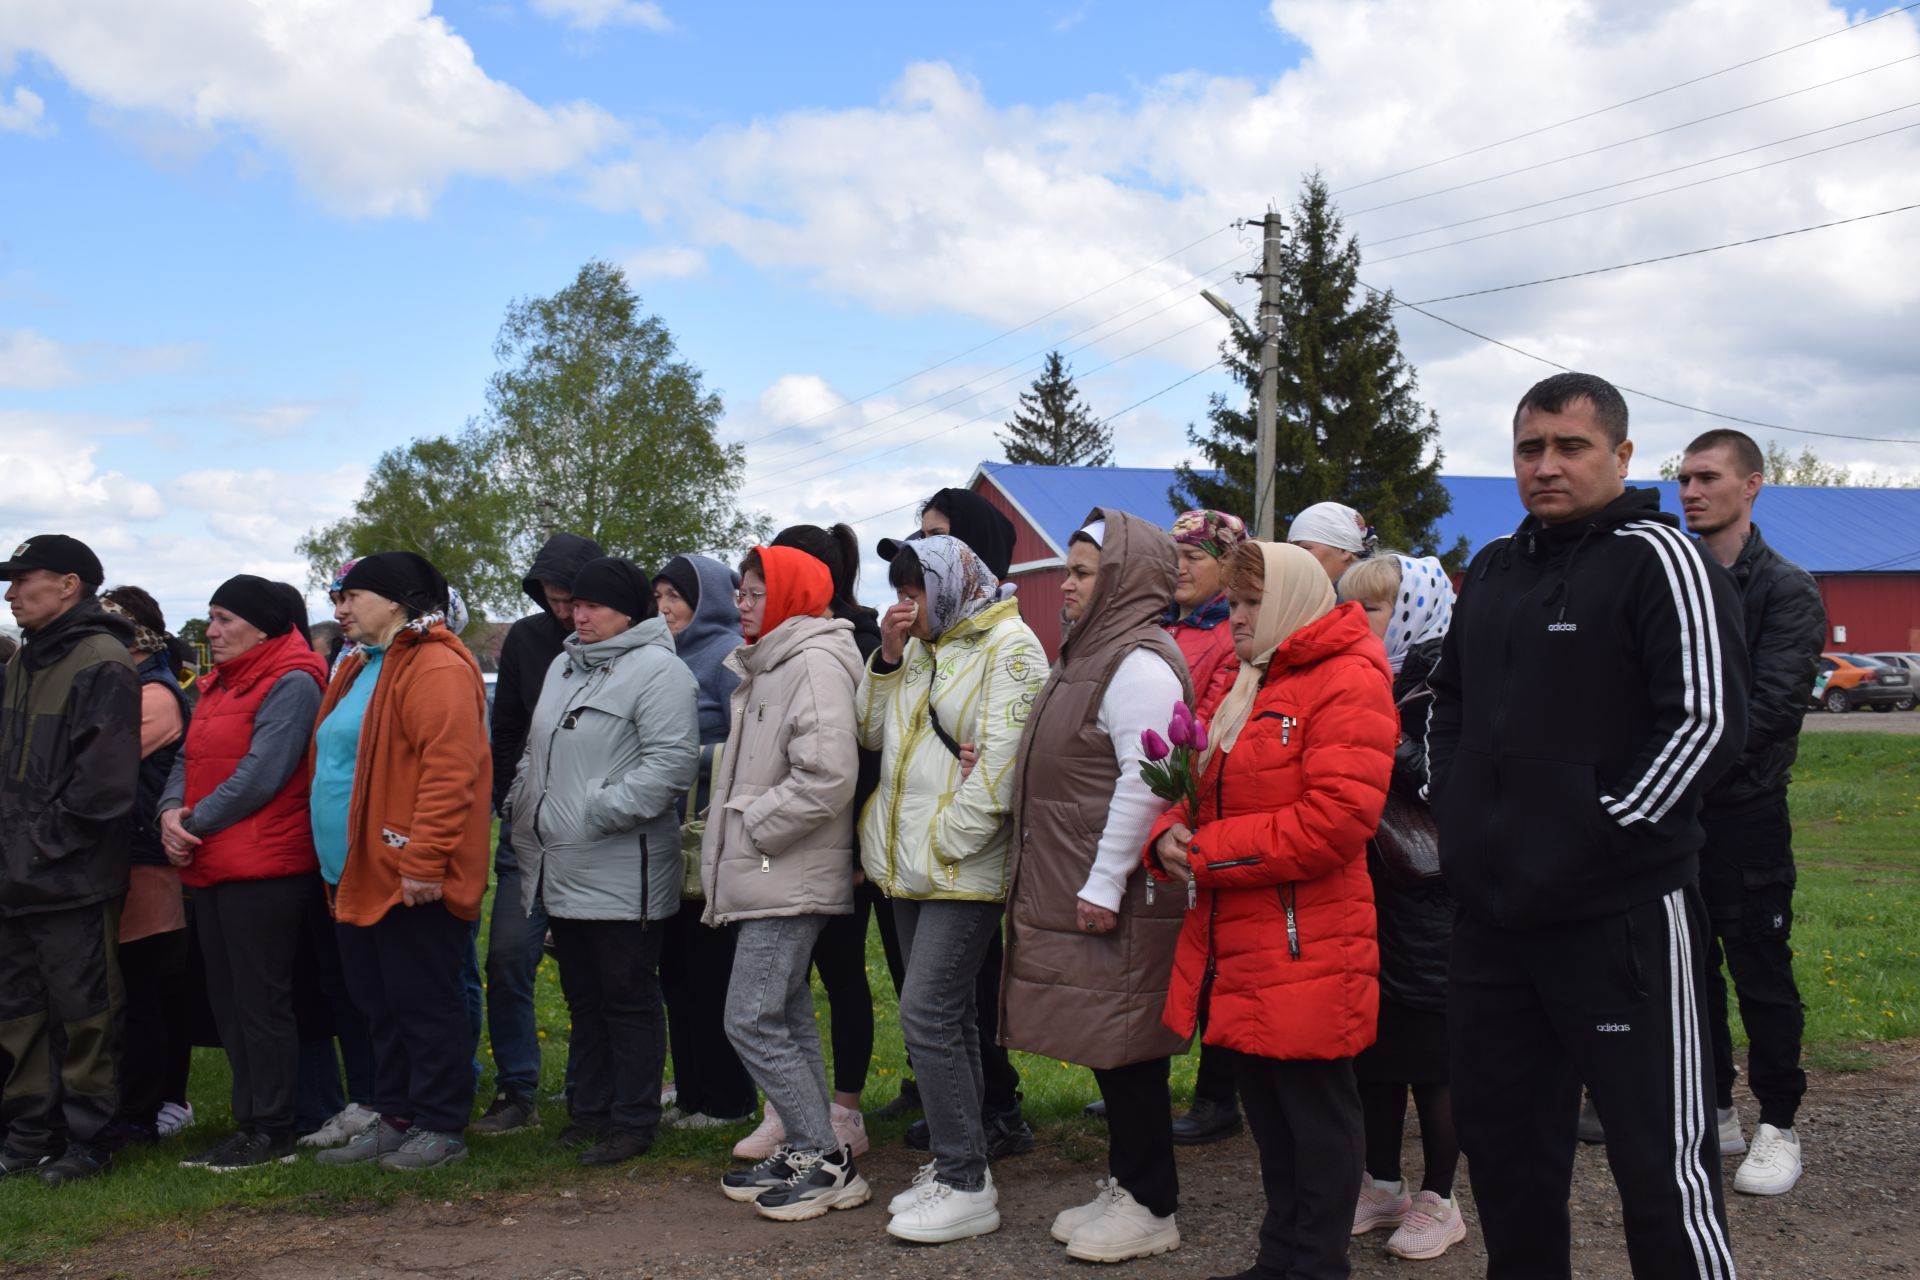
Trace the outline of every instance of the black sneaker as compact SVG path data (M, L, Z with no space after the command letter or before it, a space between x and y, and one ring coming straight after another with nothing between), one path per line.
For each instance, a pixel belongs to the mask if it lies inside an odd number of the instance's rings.
M1083 1106L1083 1114L1089 1118L1105 1122L1107 1118L1108 1110L1106 1100L1103 1098Z
M910 1148L919 1151L929 1151L931 1141L930 1126L923 1116L909 1125L903 1134L903 1143Z
M1031 1152L1037 1147L1037 1139L1024 1117L1018 1101L1006 1111L982 1115L987 1141L987 1153L990 1160L998 1160Z
M1178 1145L1204 1145L1228 1139L1240 1134L1245 1126L1238 1104L1232 1101L1224 1103L1208 1098L1196 1098L1187 1114L1176 1119L1172 1126L1173 1141Z
M209 1168L230 1162L247 1143L250 1135L243 1131L236 1131L223 1138L210 1149L179 1161L179 1168Z
M540 1117L537 1105L532 1099L500 1093L482 1117L469 1126L470 1133L486 1136L495 1136L540 1126Z
M570 1123L561 1131L556 1140L557 1144L565 1148L582 1148L594 1145L601 1139L602 1134L597 1127L579 1123Z
M270 1134L263 1132L251 1132L236 1135L239 1140L218 1153L203 1166L214 1172L232 1172L273 1163L290 1164L297 1160L294 1138L291 1133Z
M54 1187L99 1176L112 1168L112 1155L104 1148L75 1142L70 1144L65 1153L41 1166L39 1172L44 1185Z
M11 1150L0 1150L0 1178L28 1172L41 1168L51 1162L52 1157L47 1155L30 1155L15 1152Z
M871 1200L871 1188L857 1170L850 1150L844 1147L832 1153L792 1153L787 1160L793 1172L783 1185L767 1190L755 1202L755 1208L763 1216L780 1221L800 1221L822 1216L830 1210L855 1208Z
M887 1121L920 1114L923 1109L916 1080L908 1078L902 1081L900 1089L895 1099L870 1114L873 1119Z
M777 1187L784 1187L795 1174L789 1158L794 1154L789 1146L782 1144L772 1155L747 1169L728 1172L722 1178L722 1190L727 1197L737 1202L753 1202L765 1193Z
M623 1162L647 1154L651 1145L649 1140L636 1133L628 1132L615 1132L607 1135L579 1155L578 1163L585 1166L609 1165Z

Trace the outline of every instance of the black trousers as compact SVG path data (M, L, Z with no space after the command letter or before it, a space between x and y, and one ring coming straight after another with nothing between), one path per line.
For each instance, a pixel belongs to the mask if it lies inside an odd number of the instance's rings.
M1178 1180L1173 1141L1170 1088L1170 1058L1158 1058L1117 1068L1094 1069L1093 1074L1106 1105L1109 1136L1109 1174L1154 1215L1164 1217L1177 1212Z
M812 962L824 989L831 1013L832 1090L857 1095L863 1091L872 1057L875 1027L871 988L866 969L866 941L874 898L863 884L856 894L853 913L830 917L813 949Z
M1200 1048L1194 1091L1195 1100L1209 1100L1221 1105L1230 1106L1234 1104L1238 1087L1238 1060L1241 1056L1238 1052L1223 1046L1202 1044Z
M0 917L0 1060L11 1060L0 1102L0 1125L8 1151L22 1155L57 1155L68 1140L87 1145L106 1145L118 1107L125 999L119 971L117 938L122 898L84 907Z
M415 907L395 906L372 926L336 924L342 970L355 1003L367 1020L374 1053L373 1107L390 1120L404 1120L429 1131L459 1134L466 1127L472 1108L476 1082L472 1061L476 1041L466 1002L463 971L472 926L436 902Z
M1327 1060L1280 1060L1236 1053L1234 1059L1245 1116L1258 1148L1267 1208L1260 1227L1256 1273L1291 1280L1317 1280L1349 1276L1348 1251L1355 1194L1363 1173L1363 1128L1361 1106L1350 1058Z
M294 1102L299 1053L299 1033L293 1000L294 968L307 913L316 889L317 875L309 874L268 879L231 881L195 890L194 926L199 936L210 1004L231 1068L231 1100L236 1126L240 1131L290 1135L295 1127Z
M1001 977L1004 960L1004 924L994 937L976 979L976 1010L985 1085L983 1111L988 1116L1005 1114L1018 1108L1020 1102L1018 1070L1012 1064L1007 1050L997 1042ZM897 996L904 980L905 968L890 904L883 902L876 913L892 982Z
M582 920L549 915L560 979L571 1014L570 1059L574 1075L568 1104L571 1121L598 1133L631 1135L651 1143L661 1122L660 1094L666 1054L666 1026L657 972L665 932L660 924L634 920Z
M756 1088L725 1033L724 1013L737 933L736 926L709 927L701 923L705 901L685 901L676 915L661 923L659 979L665 1002L679 1110L727 1119L751 1115L757 1103Z
M1805 1014L1792 969L1792 900L1796 879L1787 802L1784 793L1732 812L1702 815L1707 839L1701 853L1701 887L1714 937L1705 1002L1713 1046L1718 1106L1730 1108L1736 1074L1726 995L1726 977L1731 977L1749 1042L1748 1084L1761 1105L1760 1122L1791 1129L1807 1083L1800 1061Z
M161 1105L169 1101L183 1104L191 1054L186 995L190 956L188 930L184 928L139 939L119 946L119 962L126 1001L120 1123L151 1134Z
M1606 1125L1608 1158L1621 1200L1630 1263L1634 1276L1729 1280L1735 1272L1727 1242L1705 1025L1700 1003L1707 940L1698 895L1678 890L1622 913L1526 930L1498 930L1462 912L1454 933L1450 964L1449 1020L1454 1113L1486 1239L1489 1280L1571 1276L1568 1202L1583 1081Z

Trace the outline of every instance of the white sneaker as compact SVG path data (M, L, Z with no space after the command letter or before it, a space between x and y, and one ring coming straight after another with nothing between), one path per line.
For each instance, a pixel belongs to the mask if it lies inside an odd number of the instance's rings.
M1399 1228L1413 1208L1413 1198L1405 1193L1403 1180L1390 1190L1363 1172L1351 1230L1351 1235L1360 1236L1384 1227Z
M1054 1239L1063 1244L1070 1243L1075 1230L1098 1217L1105 1212L1111 1199L1121 1191L1116 1181L1110 1177L1096 1181L1098 1193L1093 1201L1060 1212L1053 1221L1050 1232Z
M356 1137L371 1130L380 1118L379 1113L357 1103L349 1103L344 1109L329 1119L319 1129L296 1139L299 1145L321 1148L334 1148L343 1146Z
M733 1154L736 1158L757 1161L766 1159L785 1142L786 1134L784 1124L770 1101L764 1108L764 1115L760 1125L734 1146Z
M678 1093L676 1081L668 1080L663 1083L660 1095L660 1104L663 1109L672 1108L677 1102Z
M1748 1145L1743 1134L1736 1108L1730 1107L1717 1110L1719 1149L1721 1155L1736 1155L1747 1151Z
M963 1191L936 1180L928 1181L909 1207L893 1215L886 1230L894 1237L916 1243L939 1244L991 1233L1001 1226L996 1193L989 1174L987 1183L979 1191Z
M934 1181L936 1161L930 1160L918 1168L908 1188L897 1194L889 1201L888 1210L890 1215L897 1215L906 1211Z
M1736 1173L1733 1184L1737 1192L1754 1195L1783 1195L1794 1187L1803 1172L1799 1140L1794 1129L1781 1130L1763 1122L1755 1132L1749 1152Z
M868 1153L870 1143L864 1126L864 1117L860 1111L832 1103L830 1107L830 1120L836 1138L843 1147L849 1148L856 1157Z
M699 1112L682 1113L675 1107L670 1120L663 1111L663 1123L674 1129L693 1131L737 1126L752 1121L751 1113L735 1117L721 1117Z
M1157 1216L1140 1204L1124 1188L1116 1187L1102 1213L1073 1231L1067 1247L1068 1256L1084 1261L1110 1263L1162 1254L1178 1248L1181 1242L1174 1215Z
M162 1136L174 1136L193 1124L193 1110L190 1104L182 1104L169 1101L162 1103L156 1115L155 1124L156 1131Z
M1418 1260L1438 1258L1467 1235L1465 1223L1456 1205L1431 1191L1423 1190L1412 1199L1412 1207L1386 1244L1386 1252L1405 1259Z

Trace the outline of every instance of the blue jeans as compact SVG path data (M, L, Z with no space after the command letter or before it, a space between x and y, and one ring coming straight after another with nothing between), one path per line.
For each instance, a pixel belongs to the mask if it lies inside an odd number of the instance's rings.
M985 1085L976 1002L976 980L992 940L998 935L1003 907L999 902L894 900L893 907L906 969L899 1002L899 1026L919 1084L938 1180L962 1192L983 1190L988 1176L987 1138L982 1116Z
M734 963L724 1012L727 1034L743 1064L783 1120L791 1146L798 1152L827 1153L840 1146L831 1126L830 1096L809 982L812 951L829 917L820 914L748 919L738 923Z
M486 964L486 1012L499 1092L528 1100L535 1098L540 1083L541 1061L534 1005L535 976L542 956L548 925L545 909L536 901L530 916L523 908L521 875L511 843L511 825L501 822L495 865L496 877Z

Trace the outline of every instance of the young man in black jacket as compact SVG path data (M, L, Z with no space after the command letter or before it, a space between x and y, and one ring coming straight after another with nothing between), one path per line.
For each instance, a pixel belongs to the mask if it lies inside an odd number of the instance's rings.
M1723 951L1749 1038L1749 1085L1762 1106L1753 1144L1733 1180L1736 1192L1774 1196L1791 1190L1801 1173L1800 1142L1793 1123L1806 1084L1799 1057L1805 1016L1793 974L1789 941L1795 875L1787 801L1789 774L1824 642L1826 622L1822 600L1811 574L1772 551L1751 518L1763 482L1764 458L1756 442L1740 431L1723 429L1707 432L1687 446L1678 477L1685 521L1710 556L1730 571L1741 597L1750 673L1748 730L1740 755L1704 800L1700 885L1712 926L1715 953L1707 967L1707 1011L1714 1052L1722 1153L1746 1150L1732 1098L1735 1068L1720 958Z
M534 1012L534 983L546 931L545 915L537 906L531 915L522 909L519 870L508 823L501 821L495 864L496 880L485 965L487 980L487 1022L496 1068L497 1096L485 1114L470 1127L475 1134L496 1135L538 1125L537 1095L542 1065ZM532 714L548 670L572 629L572 584L581 567L604 554L595 540L562 531L551 536L537 554L522 587L538 609L513 623L502 643L490 723L494 812L500 811L524 750Z
M5 668L0 704L0 1059L12 1063L0 1099L0 1128L6 1131L0 1177L36 1170L49 1186L90 1177L111 1167L110 1127L119 1105L124 999L118 972L117 932L130 874L133 821L140 769L140 684L128 651L132 625L102 609L96 596L104 577L99 559L82 541L62 535L40 535L22 543L0 569L24 643ZM57 1021L64 1047L53 1044Z
M1529 514L1512 535L1482 548L1470 565L1431 685L1435 695L1428 731L1430 784L1446 880L1460 908L1450 960L1449 1012L1455 1119L1483 1226L1490 1278L1570 1276L1569 1191L1583 1081L1604 1119L1634 1275L1733 1280L1708 1092L1712 1079L1700 999L1708 936L1696 889L1702 796L1745 741L1745 666L1737 599L1726 573L1705 561L1650 490L1627 489L1627 407L1614 387L1593 375L1561 374L1534 386L1516 409L1513 443L1518 492Z

